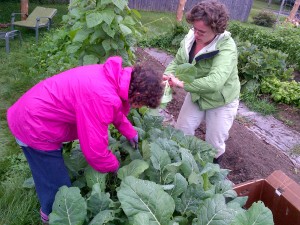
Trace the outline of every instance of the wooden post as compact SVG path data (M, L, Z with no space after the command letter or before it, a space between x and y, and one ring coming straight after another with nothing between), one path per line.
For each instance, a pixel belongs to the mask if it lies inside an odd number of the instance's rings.
M185 5L187 0L179 0L178 4L176 17L177 21L181 22L179 21L181 21L183 16L184 8Z
M295 2L293 7L289 15L288 20L289 21L293 21L298 10L300 4L300 0L296 0L296 2Z
M21 11L22 15L21 16L21 20L26 20L26 19L28 15L28 1L30 0L21 0Z

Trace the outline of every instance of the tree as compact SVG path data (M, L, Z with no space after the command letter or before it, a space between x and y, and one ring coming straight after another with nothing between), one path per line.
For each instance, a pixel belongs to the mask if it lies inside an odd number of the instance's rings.
M21 0L21 10L20 10L22 14L21 15L21 19L24 20L27 18L28 14L28 6L29 0Z
M300 2L300 0L296 0L296 2L295 2L293 7L289 15L288 20L289 21L293 21L297 12L299 8Z
M269 8L272 2L272 0L268 0L268 6Z
M177 21L181 21L183 16L184 7L186 3L187 0L179 0L178 3L177 12L176 17Z

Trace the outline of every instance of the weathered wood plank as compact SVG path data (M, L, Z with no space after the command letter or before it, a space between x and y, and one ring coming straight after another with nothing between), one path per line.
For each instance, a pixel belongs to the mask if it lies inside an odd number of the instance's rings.
M151 11L168 11L176 13L177 8L178 4L178 0L129 0L129 7L132 8L140 10ZM228 9L230 14L230 19L235 20L243 21L247 21L253 2L253 0L220 0L220 2L224 3ZM185 12L192 8L193 6L203 0L187 0L185 8Z

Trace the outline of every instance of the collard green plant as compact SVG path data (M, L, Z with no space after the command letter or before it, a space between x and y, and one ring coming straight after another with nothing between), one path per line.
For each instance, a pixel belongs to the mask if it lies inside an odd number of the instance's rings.
M177 67L175 72L176 76L177 77L182 81L184 81L186 83L192 83L194 80L197 74L197 69L193 64L187 63L183 63L185 64L182 64Z
M75 187L71 187L69 188L65 186L64 186L59 189L59 190L56 195L54 204L53 205L53 211L50 215L50 224L59 224L63 225L72 224L77 225L82 224L85 220L87 213L87 207L86 202L82 196L81 197L80 191L79 189Z
M274 224L271 211L261 203L252 205L250 212L242 208L246 202L247 198L237 196L231 181L224 179L229 172L212 163L216 151L213 147L193 136L185 136L182 132L171 127L162 125L162 118L133 110L130 117L138 130L144 134L140 137L139 150L132 149L124 137L114 139L120 135L110 137L110 142L113 146L112 150L119 159L121 166L117 174L100 174L88 167L85 169L85 173L74 173L73 185L79 180L86 186L80 187L62 187L57 194L52 212L50 216L50 224L103 224L110 225L115 224L126 225L130 224L137 225L179 225L199 224L203 225L214 224L227 225L244 224L244 221L251 221L252 225L263 224L268 225ZM78 158L84 156L76 153L75 161L82 162ZM74 172L74 168L72 162L66 165ZM260 212L266 212L264 218ZM69 152L65 157L72 156Z

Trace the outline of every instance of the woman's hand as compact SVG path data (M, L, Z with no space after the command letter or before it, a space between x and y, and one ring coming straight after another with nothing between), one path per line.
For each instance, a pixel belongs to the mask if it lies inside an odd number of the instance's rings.
M169 81L168 82L171 87L175 87L173 86L182 88L184 87L184 83L185 82L181 81L172 74L166 75L165 73L163 76L163 80L165 81Z
M167 74L169 75L163 74L163 81L169 80L170 78L175 77L173 74Z
M174 77L173 77L168 80L168 81L170 85L170 86L174 87L172 86L183 88L184 86L184 82L179 80L178 78Z

